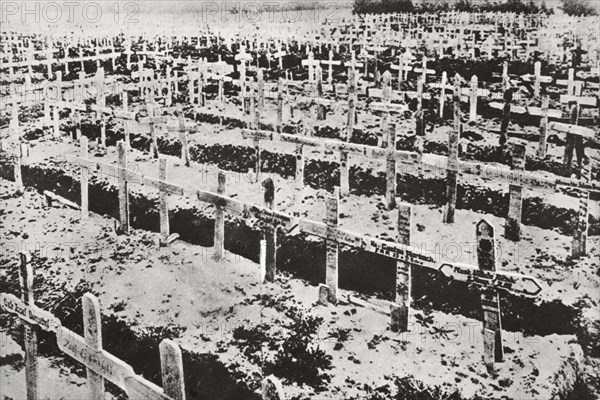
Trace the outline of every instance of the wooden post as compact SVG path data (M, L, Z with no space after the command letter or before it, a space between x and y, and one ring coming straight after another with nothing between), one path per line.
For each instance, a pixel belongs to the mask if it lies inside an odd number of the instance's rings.
M283 86L284 88L283 78L279 78L278 83L277 106L277 130L280 134L283 130L283 106L284 102L283 93Z
M181 104L178 104L177 106L179 125L179 137L181 145L181 159L185 166L190 167L190 158L188 142L188 133L185 127L185 121Z
M27 400L39 400L39 377L37 356L38 352L37 329L35 325L23 322L25 357L25 364L26 384ZM21 289L21 300L29 306L34 306L34 294L33 290L34 274L31 264L31 256L29 252L20 252L20 266L19 273Z
M470 107L469 122L476 122L477 118L477 113L478 91L478 78L474 74L471 80L470 95Z
M401 53L398 58L399 62L398 82L398 90L401 91L402 89L402 85L404 70L404 57L402 53Z
M60 134L59 109L55 106L53 110L53 134L54 138L59 138Z
M398 261L396 269L396 288L395 303L392 307L391 314L392 321L391 328L393 332L404 332L408 330L408 323L410 311L411 295L411 267L409 263ZM404 204L398 204L398 243L408 246L410 245L411 219L411 206Z
M258 100L257 108L260 113L260 115L262 115L264 111L264 80L263 71L262 69L258 69L257 76L257 102ZM257 128L260 129L260 119L259 119Z
M168 242L168 240L170 233L169 217L168 208L168 194L165 190L160 190L159 195L159 206L160 228L160 244L165 246ZM158 180L166 182L167 180L167 159L162 156L159 160L159 173Z
M340 153L340 184L339 193L343 198L349 194L349 175L348 156L348 152L341 150Z
M47 101L45 101L44 104L44 126L49 126L51 122L51 110L50 103Z
M537 100L538 99L540 98L541 86L541 63L542 62L538 61L534 64L534 72L535 76L534 87L534 96Z
M325 104L323 104L323 94L322 73L322 69L319 64L315 69L316 76L315 89L313 101L316 107L316 120L320 121L324 121L326 118L326 111Z
M564 148L563 158L563 162L570 174L571 173L572 155L574 148L574 143L569 141L569 135L573 135L571 133L567 133L567 142ZM573 103L570 109L570 125L579 125L580 108L578 103Z
M494 362L502 362L504 354L503 352L501 318L499 296L497 289L492 287L483 287L481 294L481 299L483 314L484 362L488 368L493 368ZM483 273L494 273L496 269L495 235L493 226L483 219L476 225L478 266Z
M548 120L549 96L545 95L542 100L542 112L543 114L540 123L540 138L539 145L537 153L539 157L544 158L546 157L547 147L547 142Z
M224 243L225 229L224 231L225 213L224 208L220 206L215 206L214 238L214 244L213 259L218 262L224 261ZM219 169L217 179L217 193L221 195L225 194L226 180L226 176L224 171L220 170Z
M82 307L84 323L84 337L86 344L98 352L102 351L101 309L98 299L90 293L86 293L82 298ZM103 377L90 369L86 367L87 377L87 386L91 400L104 400L104 381Z
M81 116L79 112L80 111L74 110L73 117L73 119L75 123L75 131L73 139L76 143L78 141L81 136Z
M262 396L262 400L285 400L285 396L282 385L278 379L275 376L271 375L263 379L261 388Z
M522 214L522 193L523 189L522 185L515 183L511 183L509 186L509 207L505 227L505 237L509 240L516 241L520 241L520 226ZM526 146L519 144L514 144L512 151L512 170L524 171L526 155Z
M572 67L568 71L567 95L574 95L575 91L575 81L574 83L575 75L575 71Z
M172 72L170 67L166 67L166 86L165 105L169 108L172 104ZM221 95L220 91L219 93L219 97Z
M274 282L276 277L277 235L277 228L274 224L268 225L268 224L264 227L265 253L265 281ZM275 187L269 188L268 185L264 185L265 194L264 198L266 207L271 210L274 209L275 201L274 195L275 193ZM274 193L269 194L270 190ZM269 195L273 198L268 199Z
M439 114L441 119L444 115L444 108L446 97L447 74L446 70L442 74L441 86L442 86L439 103L440 103Z
M183 367L182 354L179 346L169 339L164 339L159 345L161 364L162 378L163 394L174 400L185 400L185 391Z
M219 102L224 103L226 100L224 90L224 78L222 75L219 79L218 84L218 98Z
M24 193L24 185L22 177L22 159L26 157L28 153L28 147L27 143L17 143L16 150L15 159L15 163L13 169L14 179L16 187L17 185L16 193L20 194Z
M122 107L123 111L127 112L128 110L128 100L129 102L128 96L128 92L127 90L123 90L121 93L121 97Z
M154 107L150 102L150 98L148 98L146 103L147 107L151 137L150 150L153 158L159 158L158 144L155 125L154 114Z
M444 209L443 222L446 223L454 223L455 210L457 198L457 184L459 153L459 145L461 125L460 120L460 111L458 108L458 123L457 120L457 102L459 108L460 104L458 91L455 90L455 120L454 129L449 132L448 150L449 150L446 186L446 208Z
M507 141L508 133L508 129L510 122L512 102L513 97L512 95L512 91L510 88L504 91L504 99L505 103L504 104L502 117L500 131L501 136L500 141L501 146Z
M454 78L454 93L453 97L454 119L454 129L456 132L460 132L461 122L461 115L462 115L460 98L461 100L461 77L457 73Z
M259 178L261 171L261 152L259 139L256 138L253 140L255 152L255 158L254 172L255 174L254 181L256 184L259 180Z
M127 149L125 144L123 141L119 141L117 146L118 148L118 176L119 212L119 216L120 224L119 231L125 234L129 234L129 198L127 176L126 172L127 164Z
M356 89L356 80L354 67L351 67L348 72L348 104L347 127L346 136L345 140L350 141L352 137L353 133L355 117L355 103L356 97L355 93Z
M334 239L335 235L334 231L336 231L338 227L339 211L338 213L339 195L340 197L339 188L335 187L333 196L327 198L326 203L327 208L326 213L326 222L328 233L327 232L328 239L325 240L326 248L326 284L328 288L328 301L331 303L336 304L338 300L338 267L339 245L336 239Z
M86 166L80 166L80 181L81 203L81 221L87 220L89 216L88 177L89 172ZM87 160L89 155L88 146L88 138L82 135L80 139L81 157Z
M388 155L386 165L386 206L389 211L396 206L396 188L397 184L396 173L396 161L395 157L396 147L396 124L387 124L387 139Z
M589 204L589 190L579 189L578 188L577 193L579 200L579 205L577 223L572 242L572 256L574 259L587 255L588 218L589 210L588 206ZM591 163L582 165L583 170L581 175L584 182L590 182L592 166Z
M261 283L265 283L266 281L266 241L264 238L260 240L260 245L259 266L259 282Z
M502 77L503 91L505 91L509 89L510 85L510 81L508 73L508 61L505 61L503 64L503 72Z
M296 161L295 172L295 179L297 186L301 189L304 184L304 158L305 160L304 151L304 146L301 144L296 144L295 153L294 151Z

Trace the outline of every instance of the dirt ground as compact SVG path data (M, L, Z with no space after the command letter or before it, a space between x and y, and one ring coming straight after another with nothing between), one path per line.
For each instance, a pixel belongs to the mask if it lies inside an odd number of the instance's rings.
M430 324L415 324L412 332L394 335L388 328L389 318L372 310L343 302L336 307L316 306L317 288L297 279L282 276L274 283L258 284L258 264L229 253L226 262L216 263L210 257L211 250L177 241L167 248L158 248L156 234L136 230L129 236L115 236L111 219L95 215L81 225L77 211L61 207L49 208L40 194L28 189L23 196L7 199L2 226L2 243L20 242L23 247L45 249L47 258L36 270L36 279L50 280L55 286L73 286L83 280L98 293L105 315L115 314L140 329L153 326L179 326L188 328L175 340L183 348L197 353L215 352L225 365L233 365L250 379L260 372L260 365L250 361L232 336L235 327L267 326L268 337L280 342L289 332L289 311L297 306L304 313L324 318L313 343L332 356L331 380L325 390L310 398L349 398L366 395L365 387L374 388L389 384L395 376L413 375L417 381L438 385L443 388L456 387L466 399L477 393L485 398L550 398L574 379L574 364L582 359L582 351L572 335L558 335L525 337L516 332L505 332L506 359L493 375L487 372L481 361L482 347L479 321L433 311ZM13 366L5 365L2 372L11 384L2 386L7 396L18 396L23 387ZM310 395L311 388L285 385L290 394ZM15 264L16 254L9 252L2 255L3 264ZM11 342L4 349L6 355L21 354L17 346ZM340 342L332 333L348 329L348 338ZM55 376L43 361L44 382ZM14 192L14 185L2 180L3 193ZM81 380L62 376L59 381L75 385ZM264 359L273 358L274 350L262 348ZM44 392L52 399L54 386L44 386ZM78 398L78 392L73 390L65 398ZM449 330L445 337L436 328Z

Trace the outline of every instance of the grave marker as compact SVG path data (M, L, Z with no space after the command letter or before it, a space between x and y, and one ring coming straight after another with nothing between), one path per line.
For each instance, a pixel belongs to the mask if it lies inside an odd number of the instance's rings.
M576 193L579 200L577 223L572 242L572 257L576 259L587 255L587 249L589 202L589 191L584 189L577 189ZM581 165L583 170L581 175L584 182L589 182L591 178L592 164L590 163Z
M183 367L182 354L179 346L169 339L164 339L159 346L162 376L162 382L164 395L169 397L174 400L185 400L185 391Z
M477 94L478 88L478 79L476 75L473 75L471 80L470 93L470 105L469 122L477 122L477 106L478 98Z
M542 99L542 116L540 122L540 136L539 145L537 153L538 157L545 158L547 150L547 141L548 123L549 125L548 116L549 100L549 96L545 95Z
M88 169L84 166L80 166L80 181L81 203L81 221L86 221L89 217L89 203L88 188L89 190L88 181ZM80 140L81 156L82 158L87 159L88 157L88 138L85 136L81 136Z
M102 341L101 314L100 303L96 297L86 292L82 298L82 307L84 327L84 337L86 344L98 352L102 352ZM90 396L90 400L104 400L104 380L102 376L89 368L86 368L87 376L87 385Z
M225 215L224 208L217 205L215 208L214 237L214 245L213 258L215 261L220 262L224 260L224 243L225 233L224 229ZM220 170L219 169L217 177L217 194L222 195L225 193L226 181L226 176L224 171Z
M297 186L301 189L304 184L304 161L305 157L304 152L304 145L297 143L295 149L294 153L296 162L295 169L295 179Z
M346 137L342 139L349 142L352 138L356 111L355 112L356 93L355 95L356 87L356 78L355 71L353 67L351 67L348 72L348 105L347 126Z
M520 226L522 215L522 196L523 186L519 183L509 183L509 205L508 214L505 227L505 237L510 240L515 241L520 241ZM512 150L512 169L520 171L523 171L525 167L526 155L526 147L521 144L514 144Z
M325 240L326 252L326 284L328 288L328 294L327 298L329 303L336 304L338 300L338 270L339 244L335 237L335 232L338 227L338 223L339 215L338 208L340 193L339 188L336 187L332 196L327 198L326 203L326 221L327 239Z
M29 155L29 149L27 143L16 143L15 163L13 167L14 180L16 187L17 185L16 194L23 194L25 189L22 176L22 159Z
M534 75L535 73L534 92L534 96L537 100L540 96L541 80L541 63L542 62L538 61L534 64L534 70L535 68Z
M441 84L440 105L439 114L440 118L443 118L444 114L444 108L446 97L447 76L447 72L445 70L442 74Z
M504 355L502 340L502 332L499 296L497 289L493 288L485 287L481 289L481 298L484 318L483 323L484 353L484 361L487 367L493 367L494 362L502 362ZM488 272L494 273L496 270L496 242L493 226L483 219L476 225L477 243L477 255L479 267L483 273Z
M313 51L308 53L308 58L304 60L302 60L301 64L306 67L308 68L308 82L312 84L315 80L315 67L319 66L319 61L314 59Z
M349 174L348 155L348 151L340 150L340 161L339 166L340 174L340 184L339 193L343 198L349 194Z
M118 185L119 207L119 219L120 225L117 230L118 233L129 234L129 199L128 184L126 170L128 162L127 161L127 149L125 144L123 141L119 141L117 145L118 151Z
M454 103L454 128L449 133L448 147L449 151L448 160L448 165L446 181L446 206L444 210L443 221L445 223L454 223L455 210L457 197L457 176L460 133L462 129L462 125L460 119L461 112L460 107L460 87L459 80L455 78Z
M188 142L188 132L185 126L185 122L182 105L177 103L177 107L179 126L179 137L181 145L181 159L185 166L190 167L190 158Z
M394 332L404 332L408 330L408 323L410 310L411 296L411 264L403 261L397 261L396 268L396 286L395 303L391 308L391 330ZM410 246L410 234L412 226L411 221L411 206L404 204L398 204L398 220L397 224L398 230L397 240L400 245Z
M25 364L26 386L27 400L38 400L39 396L39 376L37 356L38 352L37 329L36 325L25 322L23 324L23 330L25 353ZM34 279L33 270L31 264L31 254L28 252L20 252L20 263L19 274L21 290L21 301L30 307L34 307L34 294L33 289Z
M284 80L283 78L279 78L278 82L277 105L277 131L281 133L283 130L283 108L284 100L283 96Z
M389 211L396 206L396 189L397 183L395 150L396 152L396 130L397 128L395 124L387 123L387 128L384 133L387 137L387 142L386 144L389 150L386 165L386 206Z
M168 196L171 192L167 182L167 159L162 156L159 160L159 173L157 185L157 189L159 190L159 206L160 228L160 235L159 242L161 246L166 246L175 240L180 236L176 233L174 234L170 234L170 229L168 207Z
M265 225L263 231L265 243L265 281L274 282L276 277L277 240L277 228L274 219ZM263 183L265 207L269 210L274 210L275 200L275 188L271 178L267 178Z

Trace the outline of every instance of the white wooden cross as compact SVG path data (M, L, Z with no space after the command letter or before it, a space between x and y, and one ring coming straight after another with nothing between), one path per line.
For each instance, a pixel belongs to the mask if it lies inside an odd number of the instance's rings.
M322 60L321 63L322 64L328 65L328 78L327 80L329 85L333 85L333 67L334 65L338 66L341 65L341 61L333 61L333 52L331 49L329 52L329 57L328 61Z
M278 67L279 69L283 69L282 62L283 57L288 53L284 52L286 51L280 50L272 55L276 58L278 59Z
M312 84L315 80L315 67L319 65L319 61L314 59L314 55L312 51L308 53L308 59L302 60L302 65L306 67L308 67L308 82Z

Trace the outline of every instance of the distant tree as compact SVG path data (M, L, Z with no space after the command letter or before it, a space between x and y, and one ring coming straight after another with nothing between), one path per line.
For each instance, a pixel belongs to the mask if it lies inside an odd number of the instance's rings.
M398 12L412 12L416 10L411 0L355 0L353 6L353 13L357 14L372 13L376 14Z
M455 3L454 8L455 10L461 12L471 12L475 11L475 7L470 0L459 0Z
M578 16L589 16L598 14L597 9L591 5L589 0L562 0L562 4L561 8L563 12L569 15Z

